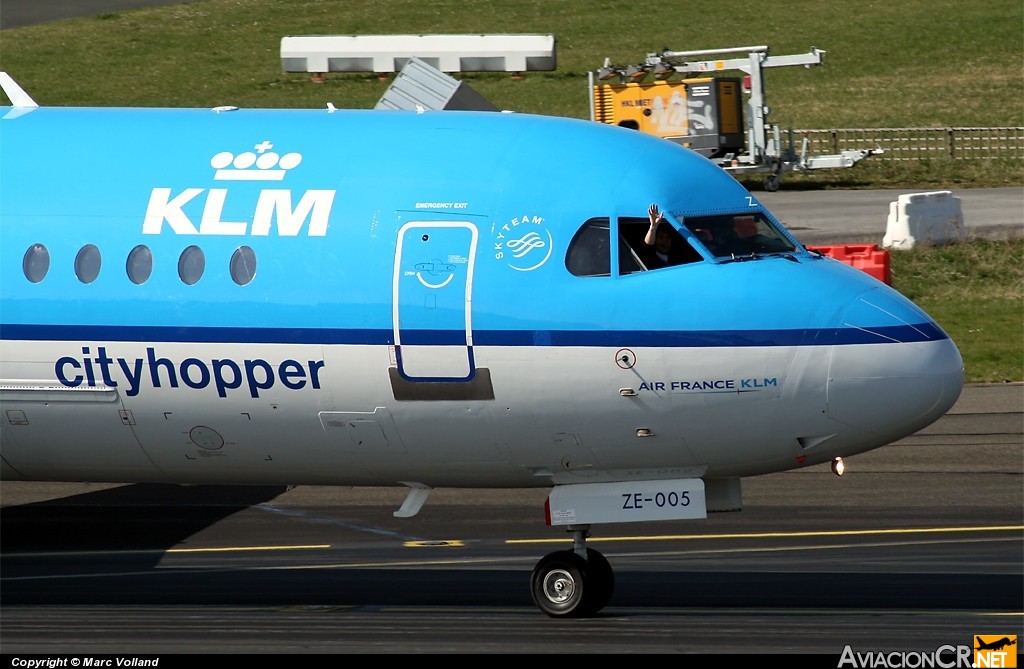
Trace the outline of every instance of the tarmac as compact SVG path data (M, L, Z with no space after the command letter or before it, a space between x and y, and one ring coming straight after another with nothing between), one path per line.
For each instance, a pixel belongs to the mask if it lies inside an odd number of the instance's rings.
M752 193L801 243L813 245L828 245L874 243L881 246L887 230L890 207L901 195L934 191L908 190L781 190L773 192ZM1024 237L1024 188L980 188L972 189L948 190L960 203L966 238L1004 239Z
M185 0L5 0L0 1L0 29L20 27L50 22L66 18L93 16L105 13L176 4L185 4Z

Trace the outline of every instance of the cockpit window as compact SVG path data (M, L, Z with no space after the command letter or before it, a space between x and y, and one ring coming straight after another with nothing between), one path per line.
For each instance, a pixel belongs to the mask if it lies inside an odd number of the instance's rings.
M676 265L704 261L703 256L667 221L659 226L656 242L653 246L646 243L645 239L651 224L647 217L619 217L617 229L618 274L625 275ZM577 276L611 276L612 270L610 218L601 217L588 220L577 232L567 248L566 265L571 273Z
M571 273L577 276L609 276L611 263L610 250L609 218L596 218L588 221L580 228L570 243L566 255L566 266Z
M760 213L735 214L699 217L688 217L683 221L695 238L709 250L715 257L722 258L755 256L761 254L782 253L794 251L795 245L781 233L770 220Z
M650 218L623 217L619 219L619 274L627 274L677 265L703 261L702 257L667 219L658 226L655 242L653 246L646 243L646 237L650 227Z

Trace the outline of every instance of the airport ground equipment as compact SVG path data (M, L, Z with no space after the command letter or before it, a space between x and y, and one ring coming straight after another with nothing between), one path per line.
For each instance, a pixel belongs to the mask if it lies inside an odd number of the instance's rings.
M496 107L465 83L439 70L428 63L416 57L410 57L376 105L374 109L407 110L458 110L499 111Z
M852 167L864 158L882 153L882 149L848 150L829 155L807 156L808 141L805 137L798 153L791 129L784 144L780 125L768 123L770 109L766 103L764 77L765 68L801 65L808 68L822 64L825 51L812 47L807 54L770 56L767 45L693 51L670 51L648 54L643 63L624 67L612 65L608 59L597 71L589 73L591 100L591 120L631 128L656 135L696 150L734 174L765 173L765 190L776 191L785 172ZM741 72L743 77L721 75L729 72ZM745 57L727 57L741 52ZM690 59L712 57L706 61ZM652 74L654 81L644 81Z
M963 241L965 237L964 220L960 198L953 195L951 190L904 194L899 195L896 201L890 203L886 232L882 242L883 247L899 250L909 250L922 243L934 245Z
M398 73L410 58L417 57L443 72L503 72L550 71L556 68L556 41L554 35L496 34L442 35L326 35L286 36L282 38L280 50L282 66L285 72L309 72L320 77L329 72L361 72Z
M888 285L892 285L891 256L889 251L881 248L876 244L839 244L837 245L810 245L806 247L809 251L816 252L844 263L861 270Z

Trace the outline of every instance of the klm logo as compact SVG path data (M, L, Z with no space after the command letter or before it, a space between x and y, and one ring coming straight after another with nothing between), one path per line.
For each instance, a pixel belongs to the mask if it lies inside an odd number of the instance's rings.
M295 200L293 190L281 188L265 188L259 191L250 220L224 220L224 212L229 193L228 188L186 188L177 192L170 188L154 188L151 193L143 225L143 234L162 234L165 224L177 235L267 236L275 229L280 236L298 236L305 226L307 236L325 236L336 190L306 190ZM289 153L282 156L272 151L273 145L265 140L248 151L236 155L229 152L217 153L210 161L216 181L282 182L289 171L297 167L303 161L300 153ZM186 213L186 208L191 208L195 217L201 202L202 212L197 222Z

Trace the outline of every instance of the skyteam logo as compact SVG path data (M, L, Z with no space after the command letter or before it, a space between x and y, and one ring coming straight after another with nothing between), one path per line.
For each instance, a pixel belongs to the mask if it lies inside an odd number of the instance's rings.
M242 220L224 220L225 205L230 194L227 188L206 188L192 187L180 189L158 187L152 189L142 228L143 234L162 234L165 222L173 234L184 235L267 236L275 229L280 236L297 236L305 227L307 236L325 236L336 190L305 190L293 206L293 190L280 188L264 188L252 199L251 188L235 196L243 202L231 201L237 211L238 206L252 209L252 214ZM209 164L214 170L214 181L255 182L282 182L288 174L302 163L302 155L295 152L280 154L272 150L275 145L265 140L248 150L236 154L228 151L219 152L212 157Z
M546 228L543 217L526 215L513 219L508 223L494 230L494 253L496 259L506 261L510 268L520 271L532 271L546 263L553 251L553 238Z

